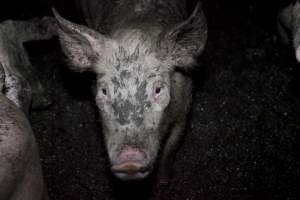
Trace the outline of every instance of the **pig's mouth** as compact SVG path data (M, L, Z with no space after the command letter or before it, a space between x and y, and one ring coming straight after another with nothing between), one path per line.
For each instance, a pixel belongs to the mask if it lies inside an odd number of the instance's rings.
M112 173L118 178L122 180L140 180L145 178L150 174L152 170L148 167L143 167L145 166L140 163L136 162L126 162L128 163L123 163L119 165L112 166L111 169Z

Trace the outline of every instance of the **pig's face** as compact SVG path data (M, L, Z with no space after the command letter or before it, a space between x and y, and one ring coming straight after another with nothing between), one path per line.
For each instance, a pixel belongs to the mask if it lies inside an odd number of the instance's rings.
M169 72L163 70L162 63L155 58L153 53L139 55L140 54L138 49L135 54L126 56L116 55L118 59L109 60L99 63L99 69L103 69L103 62L106 66L106 71L101 70L98 76L96 102L101 114L103 127L107 149L111 165L112 172L118 177L122 179L141 179L148 175L151 170L157 154L162 136L161 134L160 127L164 112L170 101L170 79Z
M104 135L112 170L117 177L124 180L144 178L150 173L157 156L159 149L163 149L161 141L165 133L166 121L173 121L167 118L166 111L171 99L171 75L175 68L187 69L195 64L195 58L203 51L207 37L206 21L199 4L193 14L186 20L177 24L168 30L164 30L160 27L147 27L147 31L125 27L115 30L111 36L104 35L86 27L72 23L62 18L54 11L59 27L59 37L63 51L69 59L71 69L78 71L94 71L97 75L97 87L96 102L101 114Z

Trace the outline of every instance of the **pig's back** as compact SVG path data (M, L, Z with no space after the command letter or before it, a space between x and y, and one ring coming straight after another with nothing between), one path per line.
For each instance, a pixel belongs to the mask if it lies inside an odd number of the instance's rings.
M79 11L84 18L88 26L103 33L110 33L116 31L114 30L125 28L129 26L142 26L145 24L156 26L160 26L165 27L171 26L183 20L186 16L186 9L185 0L139 0L76 0L76 4Z

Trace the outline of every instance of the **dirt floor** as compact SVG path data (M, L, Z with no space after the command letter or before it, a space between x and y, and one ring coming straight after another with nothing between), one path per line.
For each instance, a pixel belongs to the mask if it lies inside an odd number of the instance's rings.
M204 4L204 10L207 16L209 25L209 40L205 51L200 60L199 70L194 74L195 84L194 102L186 137L177 155L172 176L169 185L163 187L157 184L155 174L146 181L135 183L120 183L111 176L101 133L101 125L98 121L91 86L95 78L92 74L78 74L70 72L65 65L62 53L60 51L57 39L40 43L27 44L31 59L53 103L46 109L32 111L30 118L39 146L45 178L51 200L115 200L122 199L211 200L241 200L256 199L273 200L278 199L293 200L300 199L299 183L300 179L300 143L299 139L300 129L300 89L299 85L300 75L300 66L296 62L291 49L279 43L275 30L275 20L274 9L269 9L265 4L244 2L244 4L232 1L206 0Z

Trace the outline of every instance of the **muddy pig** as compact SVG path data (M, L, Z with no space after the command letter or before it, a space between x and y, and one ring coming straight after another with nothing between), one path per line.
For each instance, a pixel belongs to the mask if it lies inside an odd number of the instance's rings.
M278 30L282 40L285 44L293 44L293 46L295 50L295 55L298 62L300 62L300 4L299 0L294 0L293 3L282 9L280 11L278 15Z
M72 69L79 72L91 71L97 74L97 85L96 104L99 109L102 122L104 137L112 172L116 177L122 180L138 180L147 177L151 172L155 163L159 161L160 180L167 178L177 145L183 136L192 96L192 81L186 72L197 65L197 58L203 51L207 38L207 31L206 20L199 2L191 15L187 15L185 1L179 0L127 0L111 1L78 1L82 12L89 27L73 23L63 18L54 10L53 11L58 22L60 43Z

